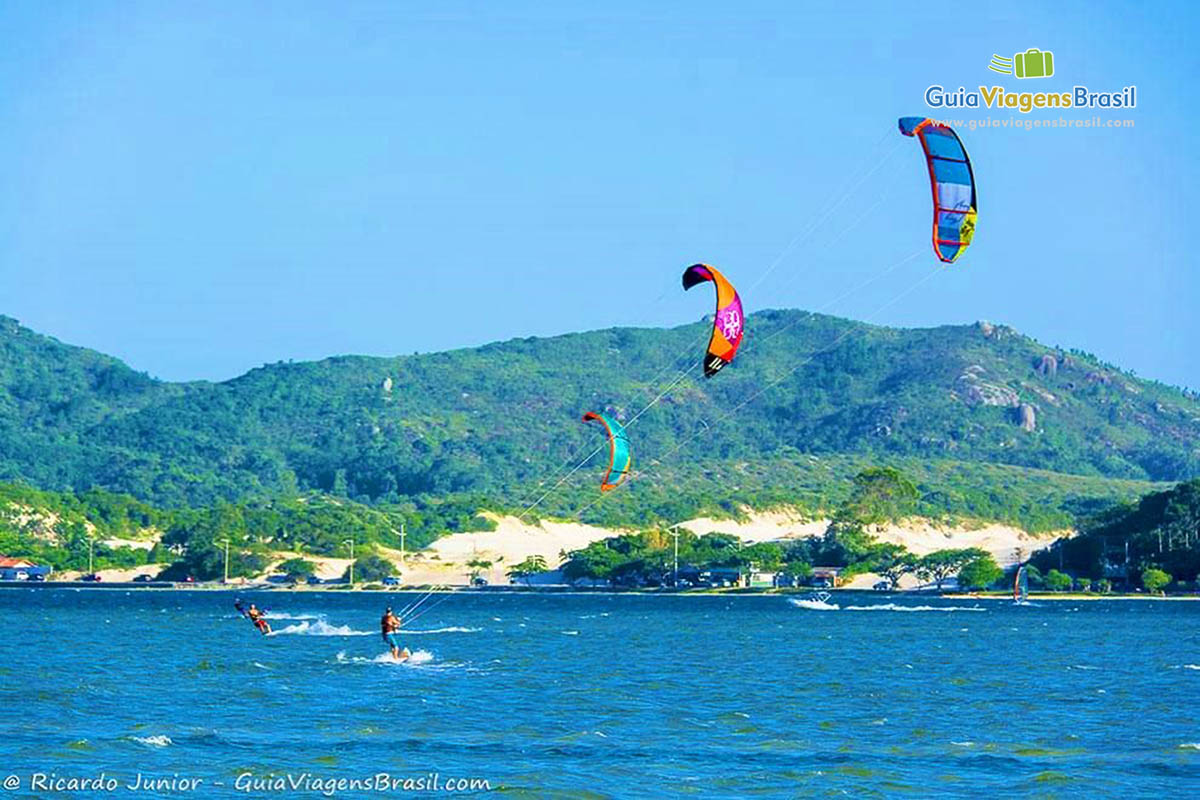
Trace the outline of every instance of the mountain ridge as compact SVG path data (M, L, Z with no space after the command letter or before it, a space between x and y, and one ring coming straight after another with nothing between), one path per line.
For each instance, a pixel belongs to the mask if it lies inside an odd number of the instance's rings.
M226 381L174 383L156 380L108 356L29 331L10 318L0 316L0 478L58 490L100 487L169 506L196 505L315 490L376 503L407 496L473 493L510 507L555 473L574 450L595 443L595 431L577 422L585 410L607 410L629 419L660 392L664 396L631 427L637 462L686 482L688 466L718 472L732 460L768 463L781 452L869 460L947 461L1044 469L1064 474L1141 481L1174 481L1200 474L1200 402L1189 392L1134 376L1081 351L1048 347L1005 326L983 322L910 329L876 326L798 310L772 309L750 314L746 344L734 364L709 381L695 377L707 336L704 321L670 328L620 328L509 340L443 352L389 357L338 355L316 361L268 363ZM572 481L563 492L581 496L593 486ZM693 370L673 389L676 368ZM722 415L758 394L728 421ZM675 449L678 455L657 466L654 459Z

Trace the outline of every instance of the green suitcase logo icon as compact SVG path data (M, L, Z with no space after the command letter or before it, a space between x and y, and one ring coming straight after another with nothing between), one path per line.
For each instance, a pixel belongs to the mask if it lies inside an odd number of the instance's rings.
M1053 53L1049 51L1042 51L1036 48L1030 48L1024 53L1019 53L1014 56L1015 76L1021 79L1051 77L1054 73Z

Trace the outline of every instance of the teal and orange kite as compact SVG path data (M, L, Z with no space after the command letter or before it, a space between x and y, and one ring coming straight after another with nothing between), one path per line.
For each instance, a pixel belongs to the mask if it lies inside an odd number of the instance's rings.
M582 416L582 422L597 421L603 425L608 435L610 455L610 462L601 484L601 491L606 492L617 488L629 473L632 460L630 443L624 427L610 415L599 412L588 412Z

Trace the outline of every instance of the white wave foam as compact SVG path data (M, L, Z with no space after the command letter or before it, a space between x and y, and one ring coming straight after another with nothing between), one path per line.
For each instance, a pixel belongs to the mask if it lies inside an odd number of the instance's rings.
M284 620L318 620L326 618L324 614L299 613L293 614L285 612L280 612L268 611L263 614L267 619Z
M798 607L810 610L825 611L835 611L840 609L839 605L818 600L800 599L791 599L789 602Z
M390 653L384 653L371 658L355 656L347 656L344 651L340 651L336 658L338 663L359 665L380 664L391 666L405 666L423 664L433 661L434 657L430 651L418 650L411 653L408 659L401 661L396 660Z
M348 626L339 626L331 625L323 620L312 622L305 621L271 632L268 636L287 635L332 636L369 636L375 633L371 631L364 631L352 629Z
M958 611L971 612L982 612L987 609L977 606L968 607L960 606L908 606L892 603L875 605L859 606L846 606L844 610L853 611L886 611L909 612L954 612Z
M130 740L150 747L166 747L173 744L173 740L169 736L163 735L156 735L143 737L136 736L126 737Z
M481 628L474 628L455 626L434 629L422 630L402 629L401 635L418 634L461 633L470 633L479 632Z
M1180 665L1172 665L1168 668L1175 669L1200 670L1200 664L1184 664Z
M1187 749L1200 750L1200 742L1193 742L1191 743L1183 743L1179 745L1179 749Z
M577 630L564 630L559 632L564 635L577 636L581 633Z

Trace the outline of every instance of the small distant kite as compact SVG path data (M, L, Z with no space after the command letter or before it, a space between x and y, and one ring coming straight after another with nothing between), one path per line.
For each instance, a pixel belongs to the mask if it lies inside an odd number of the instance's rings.
M740 297L730 282L716 268L700 263L687 267L682 276L683 289L687 290L703 282L710 281L715 285L717 299L713 330L703 363L705 376L710 377L732 361L741 342L744 332L744 316Z
M624 427L608 414L597 412L588 412L582 416L582 422L597 421L603 425L608 435L610 455L609 467L602 480L601 491L606 492L617 488L627 476L631 467L631 447Z
M971 244L975 230L978 207L973 173L970 161L963 144L954 130L929 118L917 117L903 117L898 120L899 131L906 136L919 138L925 155L932 187L934 210L933 233L933 246L938 258L945 263L953 263Z

